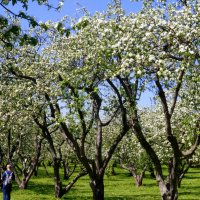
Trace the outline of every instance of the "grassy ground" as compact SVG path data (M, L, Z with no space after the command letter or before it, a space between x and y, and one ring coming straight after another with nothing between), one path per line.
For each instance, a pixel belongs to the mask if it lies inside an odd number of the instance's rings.
M105 199L108 200L160 200L160 193L155 180L150 179L148 172L143 182L143 186L139 188L135 188L133 179L129 175L127 172L120 169L116 169L117 175L115 176L105 176ZM30 181L28 189L23 191L18 189L18 185L14 184L12 194L11 193L12 200L56 200L54 197L54 193L53 176L49 177L46 177L42 168L39 171L38 177L33 177ZM184 180L182 181L182 185L179 191L179 200L200 200L200 168L196 169L190 169ZM69 193L63 196L62 200L92 200L92 195L91 190L89 186L89 180L87 176L80 179L70 191ZM0 199L2 199L2 192L0 192Z

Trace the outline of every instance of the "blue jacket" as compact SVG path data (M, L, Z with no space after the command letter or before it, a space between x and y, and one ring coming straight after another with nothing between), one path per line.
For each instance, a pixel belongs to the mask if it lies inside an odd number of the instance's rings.
M10 177L11 172L12 174L12 180L14 180L14 173L12 171L6 170L8 171L5 171L2 175L3 189L11 189L12 188L12 184L10 185L5 185L6 176L6 172Z

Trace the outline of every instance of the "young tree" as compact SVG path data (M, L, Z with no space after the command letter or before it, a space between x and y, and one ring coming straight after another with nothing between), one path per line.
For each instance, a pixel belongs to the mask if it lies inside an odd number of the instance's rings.
M45 114L42 122L39 121L38 117L35 116L33 117L36 125L41 129L43 137L45 138L49 146L49 150L52 158L53 164L54 175L55 189L55 197L60 198L69 191L79 178L87 174L85 170L80 167L80 172L68 185L63 187L62 180L60 177L60 169L62 161L62 155L61 148L64 148L64 151L68 154L70 155L70 151L69 146L65 144L65 140L64 142L58 135L57 137L58 133L59 135L57 126L53 126L53 123L52 125L50 121L49 123ZM73 170L72 174L74 172ZM61 147L64 146L66 147Z
M133 134L130 133L124 137L118 149L117 154L118 155L121 167L129 171L135 181L135 185L136 187L140 187L142 184L143 179L145 175L146 170L148 170L148 166L149 166L151 161L149 159L144 149L141 147L136 138Z

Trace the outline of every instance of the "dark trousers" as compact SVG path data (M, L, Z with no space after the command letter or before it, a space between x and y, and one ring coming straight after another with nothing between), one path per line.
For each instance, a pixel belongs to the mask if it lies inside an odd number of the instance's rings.
M12 190L8 189L3 188L3 200L10 200L10 195L11 191Z

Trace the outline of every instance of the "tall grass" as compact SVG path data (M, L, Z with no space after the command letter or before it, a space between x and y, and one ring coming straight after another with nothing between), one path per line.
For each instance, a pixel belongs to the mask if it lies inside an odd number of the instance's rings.
M137 188L135 187L133 178L129 174L128 172L123 170L119 168L116 168L117 175L113 176L105 176L105 199L108 200L159 200L161 199L158 187L155 180L151 179L149 173L146 174L143 182L143 186ZM49 167L50 177L46 176L44 171L41 167L39 170L38 177L34 177L31 179L27 190L20 190L15 182L13 185L13 190L11 194L11 200L57 200L54 197L54 193L53 172ZM192 168L186 175L182 182L182 186L179 190L179 200L200 200L200 168ZM70 191L70 192L63 196L62 199L69 200L92 200L92 195L91 190L89 186L89 180L88 176L85 176L78 180L78 181ZM0 192L0 199L2 199L2 192ZM67 185L67 180L62 183Z

